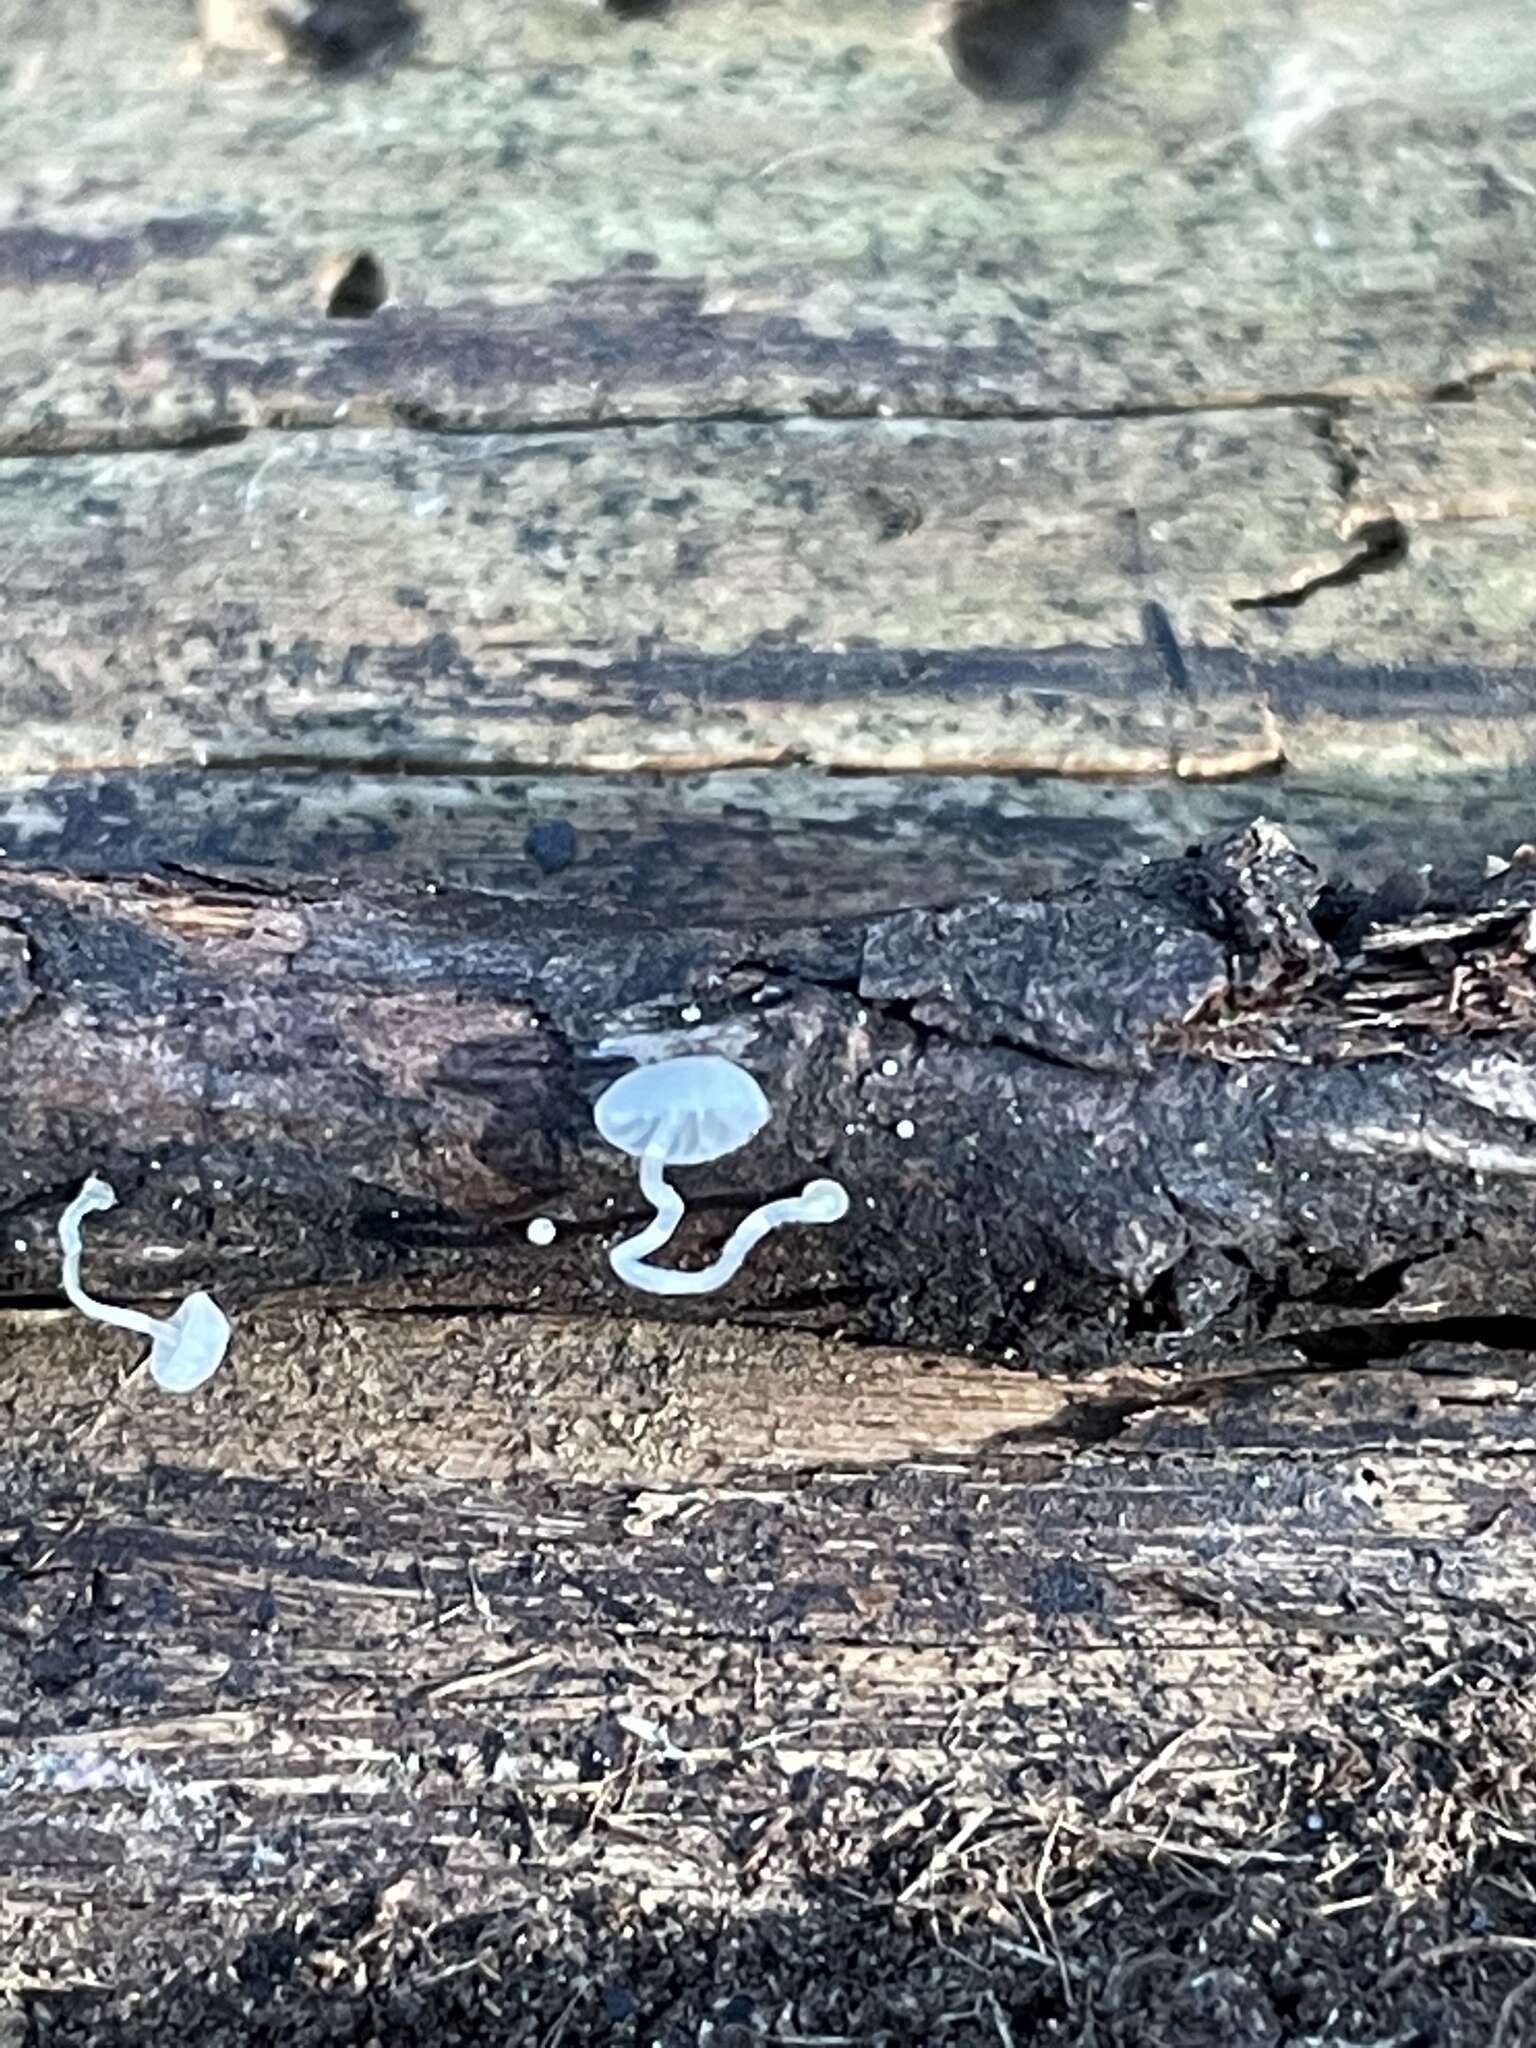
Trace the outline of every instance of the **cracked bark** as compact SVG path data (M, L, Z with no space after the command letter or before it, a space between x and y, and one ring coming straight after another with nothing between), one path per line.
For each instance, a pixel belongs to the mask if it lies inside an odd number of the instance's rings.
M626 1061L696 1048L724 1051L760 1076L775 1110L765 1134L717 1167L678 1175L690 1201L679 1257L696 1263L755 1202L830 1172L854 1198L845 1224L770 1238L727 1292L673 1310L1047 1364L1072 1372L1131 1356L1205 1367L1236 1347L1339 1345L1342 1330L1385 1331L1388 1351L1442 1319L1490 1334L1536 1307L1523 1250L1536 1219L1531 951L1536 871L1520 862L1490 878L1400 881L1369 897L1322 879L1273 827L1257 826L1208 852L1036 901L986 902L815 926L712 927L557 917L451 892L366 898L16 878L7 890L14 996L6 1029L3 1286L12 1296L50 1292L56 1209L90 1169L106 1173L125 1199L90 1240L96 1286L129 1295L211 1286L234 1311L271 1292L318 1285L412 1306L621 1313L633 1306L603 1256L643 1216L630 1162L606 1150L590 1123L592 1099ZM554 1247L530 1247L523 1228L535 1213L557 1221Z

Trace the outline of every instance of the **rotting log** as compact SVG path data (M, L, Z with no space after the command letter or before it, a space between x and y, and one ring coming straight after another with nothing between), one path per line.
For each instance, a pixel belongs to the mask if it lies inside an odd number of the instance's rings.
M1517 2048L1534 2008L1536 1774L1528 867L1482 872L1532 834L1532 63L1502 1L1186 0L1133 28L1054 130L968 98L944 69L927 0L684 0L664 13L540 0L424 4L421 40L389 74L317 79L232 47L266 9L158 0L0 0L0 1094L6 1097L0 1325L0 2043L38 2048L868 2044L868 2048ZM695 1260L757 1199L831 1166L856 1189L848 1228L771 1238L727 1296L673 1315L614 1286L603 1251L637 1216L632 1173L591 1130L605 1038L654 1052L695 1032L742 1053L779 1111L754 1148L688 1181ZM91 1232L89 1277L127 1296L214 1282L237 1311L238 1350L200 1397L172 1403L58 1299L54 1222L87 1167L108 1168L126 1201ZM1366 76L1278 162L1252 134L1316 34ZM1225 842L1263 807L1335 880L1326 893L1271 836Z
M211 1286L233 1309L284 1288L385 1288L397 1302L626 1313L635 1308L603 1254L646 1215L629 1160L605 1147L591 1123L594 1096L628 1061L719 1050L758 1074L774 1108L763 1136L713 1167L678 1174L692 1206L677 1245L685 1263L718 1245L747 1206L831 1173L853 1197L843 1224L774 1235L724 1295L674 1310L1075 1369L1140 1356L1203 1366L1230 1350L1285 1345L1314 1358L1397 1348L1444 1324L1492 1330L1532 1312L1533 1153L1536 866L1527 858L1463 878L1411 874L1367 897L1321 877L1276 829L1260 824L1208 850L1036 901L987 901L821 925L695 926L660 898L651 919L539 915L525 905L451 892L279 894L13 874L5 893L4 1283L10 1296L43 1296L56 1285L53 1227L60 1204L91 1169L118 1185L125 1209L91 1228L97 1287L135 1295ZM536 1213L557 1225L548 1249L524 1238Z

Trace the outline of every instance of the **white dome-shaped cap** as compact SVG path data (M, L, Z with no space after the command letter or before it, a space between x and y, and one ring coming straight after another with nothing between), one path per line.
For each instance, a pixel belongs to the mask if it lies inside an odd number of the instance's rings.
M701 1164L723 1157L749 1142L767 1123L772 1112L760 1085L745 1069L717 1054L685 1055L637 1067L610 1084L594 1107L594 1122L605 1141L636 1159L650 1153L675 1166Z
M148 1362L152 1379L165 1390L177 1393L191 1393L211 1377L223 1360L232 1329L226 1315L205 1291L192 1293L162 1327L163 1334L155 1336Z

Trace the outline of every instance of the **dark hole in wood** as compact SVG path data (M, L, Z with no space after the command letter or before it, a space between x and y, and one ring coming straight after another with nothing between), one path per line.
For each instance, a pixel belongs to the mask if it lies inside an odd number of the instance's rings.
M877 539L883 542L901 539L917 531L923 523L923 510L919 501L908 492L871 486L863 491L863 504Z
M359 319L369 317L385 303L388 295L387 281L382 267L370 253L360 252L350 263L332 288L326 303L326 316L341 319Z
M286 0L286 4L270 6L267 15L282 36L289 55L323 73L343 73L381 64L407 53L419 34L420 16L406 0Z
M943 42L956 76L966 88L981 97L1007 101L1059 102L1070 94L1123 32L1130 14L1130 0L958 0Z
M1465 1346L1524 1354L1536 1351L1536 1318L1515 1314L1428 1319L1335 1325L1300 1333L1290 1340L1310 1364L1317 1366L1357 1366L1381 1361L1414 1360L1416 1355L1436 1347Z

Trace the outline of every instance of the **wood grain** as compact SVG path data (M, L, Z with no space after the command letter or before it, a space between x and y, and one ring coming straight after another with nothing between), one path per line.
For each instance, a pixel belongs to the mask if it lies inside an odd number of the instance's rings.
M1497 1L1188 0L1130 28L1061 119L967 95L920 0L685 0L637 19L570 0L425 5L419 42L355 76L314 76L245 0L0 0L0 2042L6 2048L329 2047L624 2048L1516 2048L1534 1963L1532 1050L1532 829L1536 60ZM590 1125L592 1096L626 1058L707 1043L753 1064L779 1112L758 1148L690 1186L689 1259L755 1200L833 1167L857 1197L847 1234L770 1240L708 1325L623 1295L602 1256L639 1205ZM54 1226L90 1167L124 1193L88 1245L102 1292L164 1301L213 1281L237 1317L228 1367L190 1402L156 1397L125 1341L61 1309ZM368 317L330 317L334 281L366 255L385 299ZM1322 878L1254 815L1288 821Z
M1529 394L1508 390L1497 405L1440 407L1446 426L1361 416L1357 455L1326 413L1216 413L1158 421L672 427L552 436L270 435L199 453L26 458L0 466L0 561L10 629L0 654L1 764L11 773L318 767L425 772L697 772L786 763L857 772L976 772L1212 779L1280 769L1360 794L1417 779L1428 803L1483 776L1523 783L1536 741L1523 446L1532 433ZM1364 532L1398 521L1404 559L1357 577ZM1456 490L1460 472L1483 478L1483 498ZM1425 495L1444 445L1443 496ZM1504 480L1491 517L1487 478Z
M1360 2013L1439 2019L1455 2043L1512 1979L1437 1968L1427 1953L1477 1910L1494 1941L1519 1939L1502 1821L1482 1804L1522 1796L1528 1710L1517 1675L1533 1622L1529 1359L1432 1345L1387 1371L1230 1379L1180 1391L1124 1375L1077 1393L955 1361L880 1360L840 1414L841 1349L636 1324L625 1336L495 1316L383 1320L315 1307L267 1316L243 1363L191 1404L112 1387L53 1319L10 1319L0 1389L12 1421L0 1581L5 1985L45 2040L147 2041L173 2025L208 2041L316 2037L343 2023L537 2039L563 2012L608 2039L617 1988L676 2015L743 1992L856 2033L862 2017L906 2041L986 1988L1016 2020L1034 2004L1079 2027L1117 2013L1116 1957L1201 1933L1225 1999L1270 2002L1284 1978L1223 1931L1255 1899L1315 1960L1299 2011L1343 1994ZM1161 2024L1192 2029L1209 1995L1155 1964ZM835 1949L864 1942L880 1989ZM985 2040L987 2003L956 2038ZM1374 1981L1336 1982L1363 1953Z
M484 777L294 769L167 770L22 776L0 784L0 847L14 865L102 878L156 875L173 888L246 883L280 888L301 881L367 891L443 887L578 910L719 924L862 918L909 906L939 906L982 896L1038 896L1227 836L1251 821L1257 801L1324 869L1368 891L1423 865L1446 877L1465 869L1472 847L1506 858L1531 836L1534 815L1524 776L1461 770L1448 778L1329 789L1290 773L1229 781L920 775L837 776L783 766L771 769L640 777L581 774Z
M1206 778L1284 771L1341 793L1422 787L1427 806L1520 788L1531 766L1531 179L1522 58L1489 71L1490 13L1423 0L1396 10L1390 50L1365 12L1253 7L1236 39L1212 0L1142 23L1056 128L964 94L939 56L933 15L879 0L823 18L787 0L720 0L637 21L560 1L428 11L423 41L383 76L320 79L236 47L244 33L164 7L69 0L41 33L33 9L11 8L0 173L14 193L1 244L0 569L9 602L0 701L15 776L209 766L700 772L784 761L868 772L1008 772ZM1312 46L1328 51L1336 107L1275 156L1260 116ZM324 283L351 252L383 268L388 301L371 319L328 319Z

